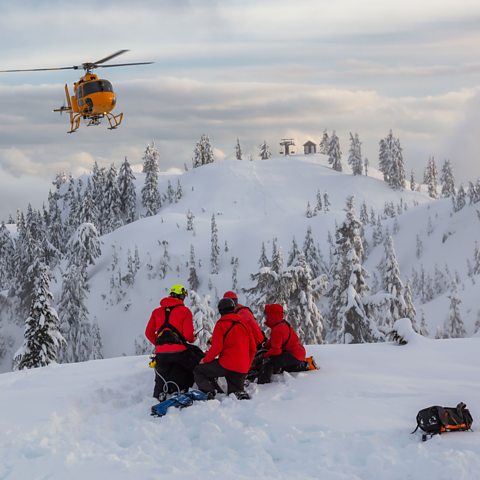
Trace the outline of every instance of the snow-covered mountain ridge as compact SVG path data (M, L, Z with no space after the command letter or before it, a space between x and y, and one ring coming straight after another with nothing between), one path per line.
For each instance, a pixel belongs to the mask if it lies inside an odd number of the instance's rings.
M382 180L379 172L370 167L368 176L353 176L346 167L343 173L332 170L323 155L297 155L258 161L219 161L181 173L160 172L158 189L164 195L170 185L181 184L182 196L171 203L165 198L158 214L136 220L102 237L101 255L88 271L89 290L86 301L90 321L99 324L105 357L147 352L143 331L150 314L173 282L188 285L190 255L193 246L199 282L198 293L210 295L213 308L224 291L236 287L242 302L249 304L241 289L252 286L250 275L256 272L263 242L270 257L274 240L286 259L294 237L300 249L309 229L328 269L336 227L345 219L346 196L353 196L358 217L363 209L368 218L364 225L367 253L364 264L369 274L370 293L375 293L384 250L382 238L388 233L392 235L402 278L412 283L418 321L423 317L432 338L448 317L452 278L457 280L461 314L468 336L478 329L478 275L469 275L468 264L474 261L475 242L480 233L480 224L476 205L468 205L453 214L451 199L432 200L425 192L392 189ZM220 250L218 274L212 274L210 265L212 226L212 215L215 219ZM23 330L21 322L11 325L4 317L3 330L12 340L10 356L22 342ZM138 269L133 282L127 284L123 279L134 250L138 251ZM60 299L62 288L61 270L56 268L51 286L56 302ZM146 176L136 172L137 210L142 213L140 198ZM324 207L313 216L306 216L308 203L314 211L319 194ZM11 359L6 355L0 362L2 371L11 370ZM327 314L328 300L323 296L318 304L323 316ZM424 285L430 286L431 292L420 292L418 278L422 276ZM191 230L188 229L188 212L192 213ZM325 209L325 195L330 205Z

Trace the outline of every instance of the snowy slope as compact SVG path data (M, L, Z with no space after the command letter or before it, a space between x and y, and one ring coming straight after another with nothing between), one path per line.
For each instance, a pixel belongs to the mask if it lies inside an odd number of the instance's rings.
M201 403L182 411L174 410L161 419L149 416L153 378L145 356L121 358L49 367L0 375L0 480L42 479L58 480L153 479L273 479L372 480L399 479L476 480L480 469L480 434L476 432L448 433L422 443L418 435L411 435L417 411L431 405L454 406L462 400L470 408L476 429L480 413L480 338L449 340L431 340L415 336L406 347L394 344L332 345L308 347L321 365L322 370L275 378L275 383L261 386L251 385L252 401L240 401L222 396L217 400Z
M272 239L276 236L286 258L294 236L301 247L309 225L325 257L328 261L328 230L334 235L335 223L344 220L345 196L354 194L358 210L363 200L371 208L382 212L385 202L399 203L401 198L412 208L416 204L430 204L431 200L422 193L407 191L400 192L390 189L383 181L369 177L355 177L350 174L335 172L323 162L323 155L271 159L266 161L226 161L213 163L187 172L179 176L165 174L161 176L159 190L165 193L168 180L174 185L180 177L184 197L177 203L164 205L157 216L143 219L119 229L103 238L102 256L91 272L91 292L88 305L90 313L96 316L102 331L106 356L133 353L133 339L141 335L148 317L172 283L186 283L188 275L187 263L192 244L203 268L197 270L201 283L199 291L203 294L210 293L214 300L233 287L231 257L239 257L238 284L240 288L250 286L250 274L256 272L262 241L266 246L270 256ZM119 256L121 268L126 269L127 250L133 251L137 245L143 265L136 278L135 284L117 304L117 292L110 293L110 283L113 246ZM215 214L221 251L219 275L209 275L211 241L211 214ZM328 194L331 205L329 210L311 218L305 216L307 204L315 205L317 191ZM165 239L168 243L171 269L164 280L155 274L164 250L161 244ZM195 215L193 232L186 230L188 209ZM143 184L142 174L137 174L138 192ZM212 292L208 288L209 279L213 286ZM147 262L154 267L148 271ZM229 252L224 251L225 241Z
M262 241L266 246L268 256L271 252L272 240L275 236L286 258L294 237L301 249L308 227L312 229L314 238L326 262L329 258L328 232L334 235L335 225L344 221L345 196L354 195L357 215L363 202L375 215L383 213L385 203L390 202L396 207L402 202L409 208L397 217L384 220L382 224L392 235L403 280L411 279L414 268L418 273L421 267L433 278L435 266L459 277L460 310L468 335L474 335L476 322L480 317L478 299L480 279L467 277L467 261L472 261L475 242L480 236L480 224L477 207L473 204L452 215L450 199L433 201L423 192L391 190L378 173L370 167L368 177L333 171L323 155L278 157L263 161L220 161L185 172L162 172L159 181L159 192L166 193L168 181L174 186L180 181L184 196L176 203L164 203L158 215L141 219L102 237L102 255L89 272L90 292L86 301L91 321L98 322L102 336L104 357L135 354L135 342L142 343L145 326L151 312L173 283L187 284L190 247L194 246L200 285L199 294L210 294L214 305L223 292L232 288L232 257L238 258L238 291L242 302L247 301L240 289L251 286L250 274L257 272ZM423 305L418 298L414 298L418 318L424 315L431 337L448 316L449 289ZM8 355L0 359L0 373L11 370L11 356L23 341L22 321L13 324L7 313L3 317L3 333L14 340ZM140 268L131 287L115 284L119 274L126 273L128 250L132 255L136 246L139 252ZM214 213L217 226L221 251L219 275L210 275L211 220ZM331 204L329 210L310 218L305 215L307 204L315 205L317 192L328 195ZM370 249L365 263L371 282L384 253L383 244ZM170 257L168 270L164 279L160 273L159 265L164 254L164 244ZM61 293L61 277L58 269L51 288L57 303ZM144 181L143 173L136 173L137 198L139 205ZM190 209L195 216L193 232L187 230L187 213ZM373 227L367 224L364 232L371 248ZM416 253L417 235L424 247L420 258ZM325 316L326 301L322 299L320 306ZM114 267L114 252L119 263Z

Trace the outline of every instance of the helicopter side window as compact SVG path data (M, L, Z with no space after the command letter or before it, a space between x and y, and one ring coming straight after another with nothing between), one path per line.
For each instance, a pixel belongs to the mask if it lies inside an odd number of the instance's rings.
M83 94L84 96L89 95L94 93L105 92L113 92L112 86L110 82L105 80L101 80L99 81L95 81L89 82L84 84L83 89Z

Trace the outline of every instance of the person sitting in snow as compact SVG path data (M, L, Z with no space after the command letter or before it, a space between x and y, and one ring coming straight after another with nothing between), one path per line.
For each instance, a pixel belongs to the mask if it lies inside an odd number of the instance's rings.
M234 313L236 313L245 320L249 327L254 337L255 342L258 350L263 348L266 338L264 332L262 331L255 318L252 311L247 307L239 303L238 302L238 298L235 292L231 291L224 292L223 298L231 298L235 305Z
M284 318L284 311L282 305L278 304L267 304L265 307L265 323L271 330L270 337L265 344L267 351L263 354L264 360L262 365L258 374L258 384L270 383L273 372L289 371L291 372L300 371L305 371L309 369L306 360L306 352L296 332Z
M198 363L200 359L190 344L195 341L192 313L184 304L184 300L188 293L185 287L176 283L170 289L169 296L160 300L160 306L153 311L146 327L145 334L147 338L155 347L155 358L156 362L155 369L155 384L153 396L161 401L165 400L167 393L174 393L186 391L193 385L193 369Z
M198 366L194 370L194 379L199 389L207 394L209 399L215 398L218 377L225 377L227 382L228 394L234 393L238 399L250 399L248 393L244 391L245 378L250 368L256 349L255 341L247 322L239 315L234 313L235 303L231 298L223 298L219 301L218 310L221 315L214 328L210 347Z

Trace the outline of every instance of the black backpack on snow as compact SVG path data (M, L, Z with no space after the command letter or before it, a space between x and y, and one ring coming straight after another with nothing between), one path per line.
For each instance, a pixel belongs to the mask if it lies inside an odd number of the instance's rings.
M425 434L421 437L425 442L427 434L431 436L449 431L463 431L470 430L473 422L473 418L463 402L454 407L450 407L432 406L419 411L416 418L417 426L412 433L415 433L419 427Z

